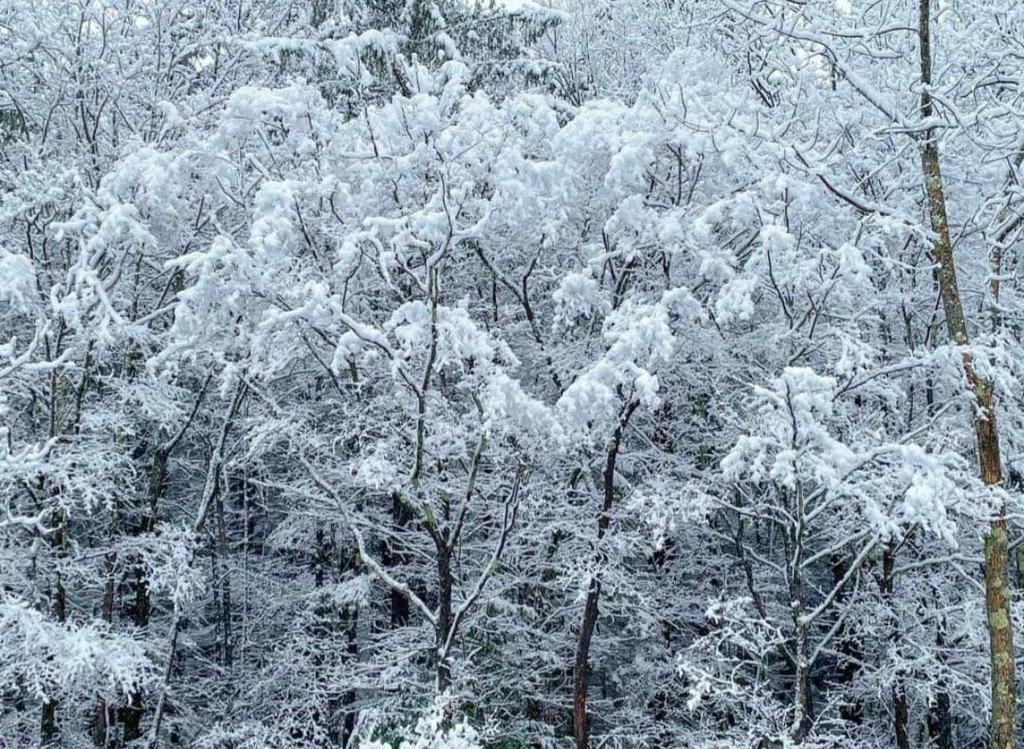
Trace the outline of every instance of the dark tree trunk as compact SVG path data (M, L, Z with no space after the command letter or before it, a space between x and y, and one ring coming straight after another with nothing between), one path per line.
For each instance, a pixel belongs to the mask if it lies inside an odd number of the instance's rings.
M63 510L58 509L54 514L55 528L51 538L51 545L57 561L58 568L55 574L51 594L51 611L54 619L61 624L67 620L67 604L66 593L61 576L60 563L66 555L66 520ZM50 697L43 701L40 728L40 742L43 747L60 745L60 728L57 714L59 702L55 697Z
M908 730L909 722L909 711L903 675L897 672L892 692L894 719L893 727L897 749L910 749L910 742ZM883 552L881 590L883 598L891 609L894 595L894 575L895 559L891 549L887 547ZM888 638L890 642L894 644L898 641L900 634L894 613Z
M404 565L407 561L407 554L398 548L399 539L408 531L412 521L412 515L396 491L392 496L392 529L395 537L385 540L381 554L381 561L385 568ZM390 628L395 629L409 625L411 611L409 599L398 591L390 590Z
M841 659L838 667L839 683L847 688L851 686L859 673L865 655L863 645L858 638L849 634L844 622L840 627L836 635L839 653ZM840 712L843 719L854 725L862 725L864 717L863 704L858 700L842 705ZM834 587L839 585L846 571L845 563L849 561L837 554L830 559ZM843 603L848 596L847 588L842 588L836 599L837 604Z
M359 606L355 603L351 603L346 606L342 615L346 638L346 654L349 664L354 666L357 662L359 653L358 644ZM340 744L347 747L356 730L356 691L351 689L343 695L342 702L344 710L344 720L343 731ZM353 548L347 559L342 562L342 573L358 573L358 550Z
M639 404L632 400L620 411L619 420L608 446L602 477L603 489L602 511L598 519L596 543L595 571L590 580L576 648L573 671L573 702L572 715L573 733L577 749L589 749L589 726L587 704L589 681L589 658L593 634L598 620L601 579L600 567L605 562L601 544L609 528L615 496L614 475L623 434L630 418Z
M233 663L233 616L231 578L230 555L224 497L226 492L218 493L216 509L217 553L215 557L221 565L216 583L220 605L220 619L222 640L221 644L222 662L229 676Z
M949 694L944 685L940 683L935 702L929 709L927 723L930 745L934 749L953 749L951 710L951 703Z
M577 749L586 749L589 745L589 730L587 710L587 700L589 681L589 655L593 633L598 617L598 605L601 587L600 579L596 576L591 578L577 645L573 673L574 684L573 703L573 731Z
M337 624L336 617L336 608L329 595L322 590L329 581L329 574L335 547L335 541L333 531L329 536L323 526L318 524L315 531L315 546L312 564L316 602L314 613L314 620L309 631L309 637L316 642L315 654L312 659L316 681L319 685L323 678L321 671L327 658L321 644L325 645L329 642ZM313 723L326 729L329 744L335 744L338 738L335 726L334 710L335 706L329 697L325 715L317 705L314 710ZM304 735L300 730L294 738L298 739Z
M155 526L161 501L165 491L167 482L169 453L162 446L155 448L150 475L148 506L144 509L135 532L141 536L152 532ZM145 709L145 701L141 688L137 688L132 691L127 704L121 711L121 718L123 729L122 735L124 743L128 744L142 737L141 723ZM132 613L135 625L142 630L148 628L151 614L151 602L145 568L140 562L134 566L134 602Z
M108 539L111 546L105 557L105 579L101 614L104 621L112 625L114 621L114 609L116 586L115 576L117 561L117 555L113 548L117 538L119 517L119 502L115 496L111 509L108 533ZM108 742L109 727L112 721L112 709L103 698L99 698L96 706L92 731L94 744L98 747L105 747Z
M444 542L438 545L437 567L438 581L438 609L436 631L436 651L437 655L436 674L437 689L439 694L444 694L452 687L452 676L447 646L452 624L452 604L453 580L451 567L452 551Z

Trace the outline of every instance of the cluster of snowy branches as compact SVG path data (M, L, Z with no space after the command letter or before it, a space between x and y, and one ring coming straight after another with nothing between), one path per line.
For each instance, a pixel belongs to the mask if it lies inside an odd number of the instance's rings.
M1011 747L1024 730L1015 702L1014 634L1024 628L1024 292L1020 251L1024 221L1024 7L1016 0L566 0L549 6L441 0L0 0L0 746L444 749L536 747Z

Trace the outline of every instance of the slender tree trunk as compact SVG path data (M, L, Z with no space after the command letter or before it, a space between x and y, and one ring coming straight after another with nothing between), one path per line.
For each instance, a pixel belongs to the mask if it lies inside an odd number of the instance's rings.
M405 553L398 548L398 539L407 532L412 521L411 514L396 491L392 496L392 528L395 538L385 540L381 553L381 561L385 568L402 565L408 561ZM409 600L401 593L391 589L390 594L390 628L395 629L407 626L410 620L411 609Z
M230 552L227 534L227 523L225 509L225 496L227 492L227 487L224 492L218 494L216 505L217 552L214 556L215 560L219 561L219 572L216 582L219 592L222 644L222 661L229 679L233 663L233 634L232 621L233 615L231 581Z
M345 608L342 614L346 637L346 655L348 662L354 666L358 660L358 639L359 607L358 603L350 603ZM356 691L350 688L343 696L342 701L344 712L344 723L340 742L342 746L348 746L356 730ZM358 573L358 549L353 548L346 558L343 557L341 573Z
M902 674L896 673L892 693L894 720L893 725L897 749L910 749L910 742L908 730L909 722L909 709L905 686ZM894 595L894 574L895 560L891 549L887 547L883 553L881 590L883 598L891 609ZM894 620L888 639L894 646L899 637L898 625Z
M323 678L321 672L326 661L326 651L320 648L330 642L336 625L336 609L329 595L322 590L327 582L335 546L333 531L329 536L322 524L316 526L315 533L315 548L312 565L316 603L314 610L314 619L309 631L309 637L318 642L312 661L314 669L313 680L319 684ZM326 730L329 744L334 745L338 738L334 723L334 707L329 697L327 704L326 713L321 713L319 706L314 707L312 723L323 726ZM305 737L305 731L296 731L293 739Z
M445 543L439 543L437 551L438 597L438 608L436 629L436 651L437 655L436 674L437 692L442 695L449 691L452 685L452 675L448 652L446 646L452 625L452 609L453 579L451 567L452 551Z
M155 526L160 503L163 497L167 483L169 454L160 446L154 451L150 477L149 504L144 510L137 528L137 534L141 536L152 532ZM134 568L134 602L132 613L135 625L142 630L148 628L151 612L151 602L145 568L139 561ZM141 688L136 687L131 692L127 706L121 712L124 743L128 744L142 737L141 723L145 708L145 701Z
M195 520L192 525L192 533L196 535L201 533L216 502L220 501L220 495L223 489L221 473L224 465L227 441L233 422L243 402L246 391L245 385L240 383L236 391L221 428L219 438L208 461L206 473L206 482ZM148 749L155 749L159 745L162 722L166 710L168 690L172 679L178 643L183 623L182 613L175 602L172 618L169 644L163 677L155 707L149 739L147 743ZM193 549L189 562L190 566L195 563L198 549ZM172 729L171 743L176 743L176 729Z
M42 704L41 723L41 746L45 747L58 746L58 728L56 712L57 710L57 701L53 698L49 698Z
M929 710L927 721L928 732L932 749L953 749L951 707L949 694L944 685L940 683L935 703Z
M794 743L799 744L808 737L812 724L812 711L810 685L808 646L808 625L798 622L796 630L795 657L796 661L795 702L797 713L794 723L793 738ZM802 607L798 616L803 617Z
M1005 510L1001 507L984 540L986 604L990 650L991 688L990 749L1010 749L1014 744L1015 678L1008 578L1008 545ZM955 346L967 347L969 339L959 292L948 222L938 145L934 128L928 128L921 143L922 163L932 229L935 235L933 256L950 339ZM1002 480L997 423L993 408L993 385L976 371L971 354L965 350L962 359L966 379L975 400L973 423L982 482L990 486L998 485ZM919 44L922 86L920 113L923 120L928 123L934 113L929 87L931 82L930 0L919 0Z
M592 639L599 613L598 608L602 582L600 568L604 561L604 555L600 547L610 525L611 513L615 498L614 475L622 437L629 420L637 406L638 402L629 402L622 410L611 440L608 446L603 474L603 503L598 522L595 570L590 579L575 655L573 673L574 688L573 693L573 732L577 749L589 749L589 729L587 707L587 698L589 682L589 657Z
M150 480L149 507L145 509L139 523L137 532L141 535L152 532L155 525L159 506L165 490L167 479L167 470L169 455L162 449L158 447L154 453ZM148 626L150 614L150 600L148 586L144 568L140 565L136 565L134 591L135 595L134 614L135 624L140 627Z
M105 568L106 578L103 595L101 615L104 621L112 625L114 621L114 603L116 588L116 581L115 576L117 561L117 556L114 546L117 538L119 517L119 500L115 497L111 508L108 537L111 548L107 553L105 559ZM93 742L98 747L105 747L108 742L108 736L112 715L112 709L101 696L97 702L93 726Z
M60 561L66 556L66 518L63 510L59 509L54 513L55 527L51 542L57 561L58 568L54 577L51 595L51 608L54 619L60 623L66 622L67 616L67 606L66 593L61 576ZM40 729L40 744L44 747L57 746L60 742L60 729L57 716L58 700L51 696L44 700L42 707Z
M852 685L861 669L865 656L863 645L858 637L849 635L845 623L841 623L836 635L839 653L842 658L838 667L839 683L848 689ZM843 719L854 725L862 725L864 718L864 707L860 700L854 700L840 708L840 713ZM850 561L837 553L830 559L833 581L833 586L839 585L846 571L846 566ZM844 587L836 597L836 604L842 604L848 597L848 590Z
M601 588L600 578L596 575L591 578L585 605L584 612L577 644L573 673L574 684L573 703L573 731L577 749L589 749L589 730L587 710L587 702L589 674L589 655L593 633L598 616L598 605Z
M798 485L795 494L793 513L797 521L792 534L793 554L789 567L790 571L789 592L791 612L794 624L795 640L794 644L795 686L794 700L795 714L792 736L793 742L799 744L806 739L812 725L811 687L809 675L809 660L808 647L809 625L805 620L804 588L802 575L805 528L805 508L802 490Z

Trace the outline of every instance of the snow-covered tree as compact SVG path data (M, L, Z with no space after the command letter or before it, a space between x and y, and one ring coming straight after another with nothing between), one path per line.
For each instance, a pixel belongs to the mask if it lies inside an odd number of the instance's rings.
M1018 247L1021 227L1021 5L1007 0L960 4L753 0L580 2L362 1L0 0L0 631L0 737L24 746L371 747L518 747L1011 746L1020 734L1012 650L1021 625L1021 483L1024 437Z

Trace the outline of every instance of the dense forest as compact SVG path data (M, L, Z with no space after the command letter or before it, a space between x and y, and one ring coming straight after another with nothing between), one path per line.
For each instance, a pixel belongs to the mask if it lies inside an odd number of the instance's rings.
M1022 638L1024 614L1024 2L1011 0L0 0L0 747L260 749L929 748L1024 746Z

